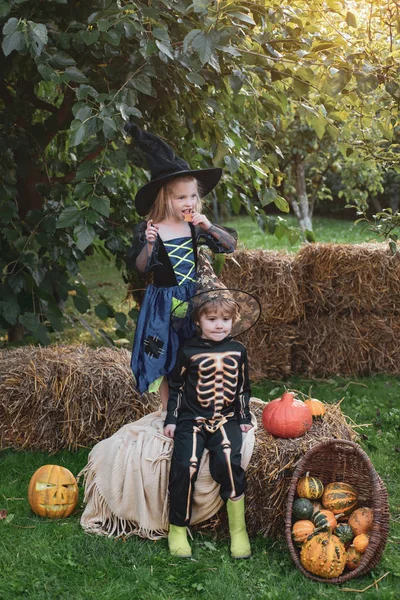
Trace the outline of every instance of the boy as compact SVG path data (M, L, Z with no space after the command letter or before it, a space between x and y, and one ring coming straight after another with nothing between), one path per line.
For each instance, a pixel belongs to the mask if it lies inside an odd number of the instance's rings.
M210 472L215 481L220 484L220 496L226 501L231 539L231 553L234 558L246 558L252 556L245 523L244 508L245 474L241 466L242 433L252 428L249 407L250 389L246 348L231 337L233 326L237 336L241 320L238 303L234 299L234 294L249 305L249 298L254 301L252 296L239 291L216 288L196 295L193 299L194 309L192 318L198 329L198 335L185 343L179 350L176 364L169 381L170 390L164 430L165 435L174 439L174 451L171 464L169 488L170 496L170 529L168 541L171 554L180 557L191 557L191 549L187 540L186 527L190 522L193 492L201 457L205 447L210 451ZM243 324L247 329L250 323L246 319Z

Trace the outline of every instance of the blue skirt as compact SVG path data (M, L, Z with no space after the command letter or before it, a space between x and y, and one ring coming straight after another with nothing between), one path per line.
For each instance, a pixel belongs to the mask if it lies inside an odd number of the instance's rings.
M131 367L136 380L136 386L140 393L144 393L157 378L169 374L172 370L175 364L179 346L187 339L193 336L195 332L195 328L189 314L183 319L179 319L180 323L179 328L171 328L171 307L173 298L179 301L186 301L196 293L196 282L190 282L181 285L166 287L158 287L151 285L147 287L137 321L131 361Z

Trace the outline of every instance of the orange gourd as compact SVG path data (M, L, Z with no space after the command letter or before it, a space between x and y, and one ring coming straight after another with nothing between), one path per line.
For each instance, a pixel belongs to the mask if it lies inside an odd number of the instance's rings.
M314 532L315 528L314 524L308 520L299 520L293 525L292 532L293 541L298 545L301 545L308 537L310 535Z
M322 503L325 509L332 511L336 515L341 513L346 517L352 512L356 505L357 501L357 492L354 487L349 484L342 482L334 482L326 485L322 499Z
M373 523L373 509L366 507L360 507L353 512L350 516L348 522L355 536L363 533L367 533L372 527Z
M296 438L305 434L312 425L312 416L308 407L292 393L286 391L281 397L270 402L265 406L262 415L262 420L264 428L270 433L276 437L283 438Z
M300 560L303 567L312 573L323 578L330 579L340 576L344 569L346 561L346 551L341 541L335 536L330 533L318 533L304 543L300 553Z
M313 514L312 518L316 528L324 531L328 531L332 532L337 525L337 521L335 516L332 512L325 509L323 509Z
M359 565L362 558L362 555L352 544L347 551L346 562L346 568L350 570L355 570Z
M368 546L369 542L369 536L364 533L361 533L354 538L352 544L356 549L357 550L362 554L365 552Z
M72 513L76 506L78 498L78 486L74 475L67 469L61 466L53 465L44 465L35 472L31 478L28 490L28 500L32 510L36 514L40 516L52 518L63 518L67 517Z
M311 398L304 401L305 404L310 410L313 418L319 418L323 416L324 415L326 411L325 406L320 400Z

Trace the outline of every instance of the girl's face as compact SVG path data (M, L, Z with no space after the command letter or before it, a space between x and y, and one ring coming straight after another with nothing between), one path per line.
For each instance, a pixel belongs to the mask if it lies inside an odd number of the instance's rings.
M199 318L199 326L201 330L201 337L215 341L220 341L229 335L232 329L232 314L228 312L220 307L213 307L210 312L201 314Z
M169 208L171 215L180 221L185 221L185 214L187 215L192 213L196 210L199 198L197 182L195 179L191 180L181 180L178 178L172 181L168 186L168 196Z

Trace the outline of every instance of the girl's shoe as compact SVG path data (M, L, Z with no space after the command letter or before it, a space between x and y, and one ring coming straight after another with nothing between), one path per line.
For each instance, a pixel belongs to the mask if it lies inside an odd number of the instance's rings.
M244 496L240 500L234 501L228 499L227 504L227 509L229 524L229 528L231 539L231 554L234 559L249 558L251 555L251 548L246 528L244 512Z
M192 555L192 551L187 539L187 531L186 527L174 526L176 525L170 525L168 537L168 544L171 555L181 558L190 558Z

